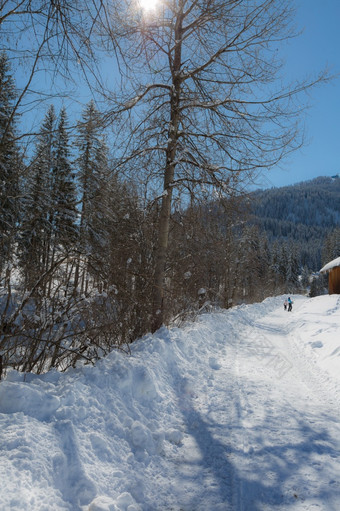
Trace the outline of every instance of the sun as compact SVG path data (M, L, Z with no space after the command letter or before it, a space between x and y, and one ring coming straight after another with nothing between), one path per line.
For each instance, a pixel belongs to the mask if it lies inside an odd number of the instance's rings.
M160 0L139 0L140 7L145 10L150 10L155 9L159 1Z

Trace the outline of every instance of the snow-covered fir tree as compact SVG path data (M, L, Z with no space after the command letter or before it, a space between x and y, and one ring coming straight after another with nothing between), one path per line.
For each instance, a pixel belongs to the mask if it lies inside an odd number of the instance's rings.
M322 253L322 257L323 265L338 257L340 257L340 229L339 227L331 231L326 238Z
M13 106L16 95L14 80L11 74L8 59L5 53L0 53L0 273L3 268L4 264L12 260L17 229L20 213L20 197L19 180L21 163L20 160L18 147L15 140L16 122L16 116L14 113Z
M58 249L66 249L74 245L77 235L77 227L76 190L74 178L74 174L72 170L69 138L67 128L66 109L62 108L56 134L55 146L56 144L54 165L52 173L52 198L54 207L53 218L54 242Z
M40 274L48 269L52 257L51 252L53 233L54 202L52 195L52 175L55 162L55 156L56 146L55 142L56 116L53 104L47 112L36 141L35 153L28 169L27 182L27 192L25 196L25 212L21 230L20 250L22 263L26 277L26 285L30 286L36 281Z
M79 192L80 196L80 250L83 256L86 258L95 256L103 251L105 244L105 225L108 214L107 211L107 194L109 186L108 169L108 151L102 133L102 129L98 121L98 112L92 100L86 107L83 113L82 118L77 127L76 145L78 149L78 157L76 161ZM83 270L81 281L83 287L86 276ZM79 268L76 274L79 275Z

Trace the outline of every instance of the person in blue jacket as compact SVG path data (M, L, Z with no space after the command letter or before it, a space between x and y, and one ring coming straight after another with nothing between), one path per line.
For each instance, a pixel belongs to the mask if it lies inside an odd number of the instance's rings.
M292 305L293 303L290 297L288 297L288 311L292 311Z

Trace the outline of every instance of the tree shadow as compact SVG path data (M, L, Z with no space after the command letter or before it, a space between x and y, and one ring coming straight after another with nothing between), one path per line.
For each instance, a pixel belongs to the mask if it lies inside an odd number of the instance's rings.
M294 425L283 429L277 428L277 423L271 423L272 417L268 414L262 419L262 423L250 430L255 446L235 445L237 422L232 418L224 424L219 424L195 408L195 397L185 390L188 381L177 373L176 391L179 400L186 431L196 445L196 455L192 456L193 445L187 450L188 458L182 457L177 468L184 487L200 483L198 495L183 490L183 502L178 502L178 510L193 511L266 511L278 509L283 510L295 509L297 502L306 502L321 506L323 510L332 511L340 510L339 445L337 440L330 435L327 425L332 422L338 428L338 423L335 417L325 417L315 422L301 413L295 410ZM239 430L240 437L247 432L239 421ZM241 404L237 403L235 408L241 411ZM324 472L326 463L329 468ZM334 470L336 463L338 470Z

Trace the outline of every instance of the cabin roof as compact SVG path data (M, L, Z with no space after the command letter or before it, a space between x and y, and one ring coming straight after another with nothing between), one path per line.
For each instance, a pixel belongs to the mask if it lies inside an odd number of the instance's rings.
M339 267L340 265L340 257L339 257L335 259L326 264L320 271L320 273L325 273L336 267Z

